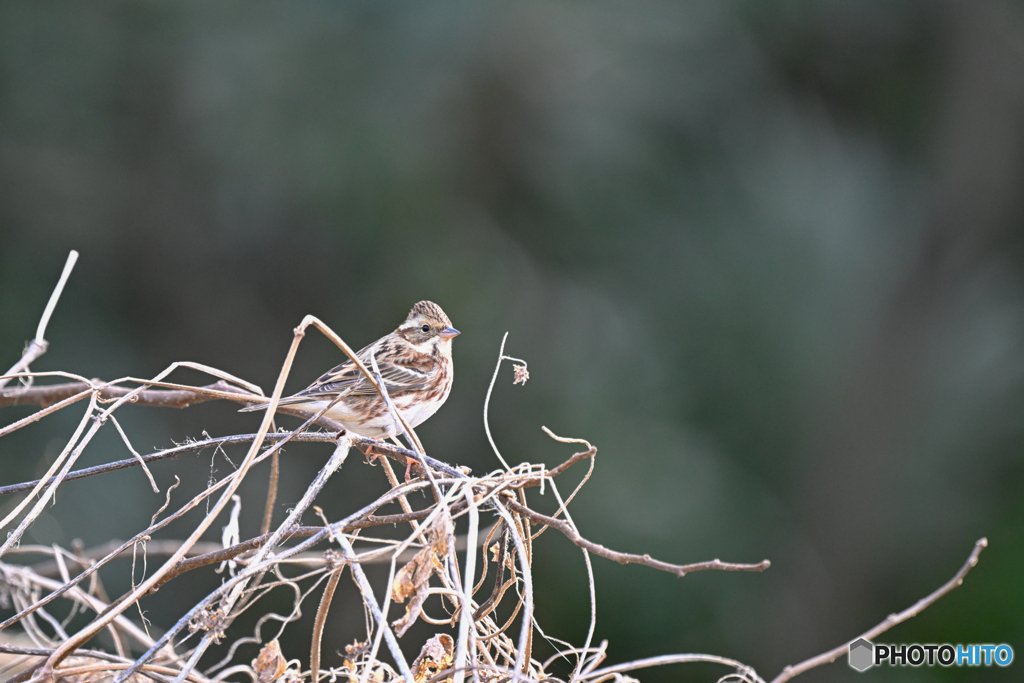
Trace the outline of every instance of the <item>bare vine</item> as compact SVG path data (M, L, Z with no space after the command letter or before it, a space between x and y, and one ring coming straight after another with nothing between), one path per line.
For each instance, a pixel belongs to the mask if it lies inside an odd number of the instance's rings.
M500 469L479 476L429 456L412 429L403 423L414 449L349 434L323 416L285 407L276 410L305 420L296 430L273 431L274 413L300 344L310 326L320 331L352 359L391 407L376 368L364 367L346 343L319 319L308 315L297 328L257 432L205 438L144 455L137 452L113 414L130 406L186 408L206 401L225 400L243 404L266 399L260 387L219 370L194 363L174 363L153 378L89 379L67 372L32 372L28 366L46 351L45 328L77 255L73 252L25 355L0 380L0 406L37 405L39 411L0 428L1 437L74 405L85 405L76 431L41 479L0 486L0 495L24 495L0 523L7 532L0 547L0 607L15 612L0 623L7 640L0 641L0 674L13 681L212 681L245 679L259 682L309 680L439 682L552 680L551 665L557 656L571 660L573 683L624 680L625 673L649 666L711 661L732 670L719 680L765 683L751 666L715 655L678 654L602 667L608 643L592 646L597 614L591 555L683 576L701 570L764 572L770 562L738 563L715 560L683 564L612 550L580 534L568 506L592 473L597 449L582 440L550 436L556 441L584 446L552 469L527 461L514 466L499 453L486 421L493 379L485 403L485 428ZM94 548L21 545L21 537L59 490L73 481L232 444L246 445L247 452L238 467L172 509L169 489L164 507L131 539ZM533 577L534 538L552 527L583 551L591 595L591 621L586 642L542 662L534 658L535 604L545 591ZM266 505L242 508L261 510L261 535L214 544L200 540L259 463L272 458L289 442L323 443L332 455L284 520L272 523L276 468ZM298 521L354 447L369 459L389 459L411 468L412 478L400 484L388 464L380 495L370 505L318 526L303 526ZM235 572L152 637L139 619L141 600L184 575L230 561ZM354 636L341 665L326 666L320 653L323 630L335 593L349 585L338 580L349 570L369 616L365 633ZM321 593L307 659L286 659L277 639L317 591ZM100 577L114 562L137 555L141 547L153 569L122 596L110 598ZM76 470L75 462L102 428L115 428L134 457ZM244 611L257 610L268 593L284 590L294 595L291 615L261 614L254 634L239 634L233 624ZM938 591L863 635L870 638L921 611L961 582L985 543L982 539L961 571ZM417 649L399 641L410 625L422 620L441 630ZM589 472L567 499L558 492L557 477L584 460ZM845 645L784 670L772 683L780 683L842 654ZM159 538L165 527L208 504L186 538ZM551 488L560 505L554 516L532 510L527 492ZM201 387L171 382L166 378L182 366L208 374L216 380ZM372 562L391 566L386 585L374 587L362 568ZM407 523L405 538L390 540L367 536L365 530ZM526 362L505 355L505 334L494 377L504 359L514 361L514 382L527 382ZM231 645L221 662L208 662L207 648L226 639ZM108 633L114 652L84 647L102 632ZM428 503L413 508L408 494L426 490ZM86 625L70 630L73 615L90 614ZM43 555L33 566L11 559ZM278 624L276 637L264 637L266 624ZM382 647L390 653L394 667L378 657ZM12 634L24 634L29 644L13 643ZM48 378L61 378L56 384L36 384ZM4 386L17 377L21 386Z

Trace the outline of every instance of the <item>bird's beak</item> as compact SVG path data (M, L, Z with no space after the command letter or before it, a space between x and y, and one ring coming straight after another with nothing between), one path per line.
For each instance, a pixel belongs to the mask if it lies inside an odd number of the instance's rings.
M460 334L460 332L452 327L447 327L439 333L439 336L444 339L450 339Z

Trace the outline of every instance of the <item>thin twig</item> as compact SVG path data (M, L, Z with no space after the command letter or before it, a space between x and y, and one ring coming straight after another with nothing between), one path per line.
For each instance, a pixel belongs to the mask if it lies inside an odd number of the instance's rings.
M147 580L143 582L133 591L121 599L110 613L98 618L60 646L47 661L41 672L45 678L52 678L54 667L72 652L90 639L115 616L148 592L150 588L186 554L188 550L202 535L231 499L257 456L273 419L273 413L280 399L305 327L297 329L270 401L269 409L262 419L260 429L247 454L231 482L226 487L210 511L175 554ZM124 680L133 672L130 668L118 680ZM156 381L161 381L167 372L157 376ZM127 395L111 408L126 400ZM179 365L175 363L168 372Z
M261 525L261 534L268 534L272 523L273 515L273 511L276 500L278 489L280 469L280 450L275 450L271 460L271 470L268 485L268 490L263 519Z
M351 567L353 575L360 590L365 604L373 614L378 626L382 630L390 652L406 682L414 680L407 661L383 613L377 604L370 584L359 563L352 563ZM344 534L335 533L333 528L329 527L332 538L343 548L346 560L350 560L355 557L355 553L350 542Z
M263 561L269 552L284 538L288 531L300 518L326 484L330 477L340 468L347 458L351 443L347 436L343 435L338 439L336 448L327 462L307 488L303 496L290 513L279 529L273 533L268 541L260 547L253 559L253 564L244 572L255 576L256 572L248 571ZM208 631L194 650L186 665L175 679L175 683L181 683L190 670L196 665L205 651L218 635L214 632ZM224 612L225 626L233 619L232 611L245 589L246 581L239 581L228 595L222 600L220 609ZM264 422L269 422L268 417L273 417L270 410L264 418ZM297 333L296 340L302 339Z
M585 675L582 680L592 680L615 674L638 669L671 664L704 662L715 663L735 668L744 679L756 683L765 683L752 668L738 661L714 655L700 654L679 654L646 658L595 670Z
M137 405L183 409L198 404L215 400L229 400L243 405L258 400L266 401L266 397L249 393L222 380L206 386L168 389L150 389L137 392L131 402ZM100 400L107 401L123 397L137 390L94 379L92 385L81 382L72 382L49 385L0 389L0 407L15 405L36 405L46 407L93 387L100 387ZM121 381L147 383L143 380L126 379ZM33 373L32 376L39 376L43 373ZM150 386L160 386L151 382Z
M835 661L840 656L848 652L850 643L861 638L871 640L898 624L915 616L952 590L961 585L964 577L977 564L980 553L988 544L987 538L983 537L977 541L968 558L956 574L948 581L933 592L902 612L890 615L878 625L838 647L795 665L788 666L770 683L782 683L812 668Z
M148 463L206 449L251 442L257 438L258 434L241 434L229 436L212 438L194 442L142 456L142 461ZM351 435L353 445L366 455L383 455L400 462L405 463L408 458L416 458L414 452L404 448L373 439ZM281 432L267 434L264 440L273 442L288 441L331 443L337 439L336 433L312 432ZM132 458L70 472L63 481L70 481L132 467L139 465L138 460ZM51 483L53 478L46 480L37 480L0 487L0 496L21 492L34 488L42 482ZM451 477L464 478L465 474L454 468L427 456L425 460L430 467Z
M19 361L7 371L4 375L13 375L21 372L28 368L31 363L45 353L49 344L45 338L45 333L48 323L78 257L78 251L72 250L69 254L61 275L55 288L50 297L37 327L35 338L29 344ZM0 388L4 387L10 378L0 379Z
M761 572L770 567L770 560L764 560L756 564L724 563L718 559L685 565L677 565L657 560L648 555L638 555L613 551L599 544L586 540L573 530L571 526L565 522L534 511L507 497L502 500L512 510L538 523L550 526L560 531L575 544L598 555L622 564L639 564L675 574L680 577L692 572L704 570L745 571Z
M96 400L94 396L90 401L90 406L77 427L75 432L63 451L54 462L47 473L48 477L52 476L36 503L15 529L9 532L4 542L0 547L0 556L19 542L25 530L35 520L55 494L57 488L83 450L85 446L102 424L93 414L96 406ZM0 522L0 530L13 520L35 495L43 488L43 484L37 484L31 495L27 497ZM90 419L94 421L87 433L82 437L82 433ZM54 476L54 472L59 466L60 470Z

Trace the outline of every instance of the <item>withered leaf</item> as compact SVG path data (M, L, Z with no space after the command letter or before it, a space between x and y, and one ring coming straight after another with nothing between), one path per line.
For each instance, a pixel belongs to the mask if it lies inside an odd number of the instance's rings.
M454 641L451 636L444 634L437 634L425 643L419 655L413 664L412 671L415 683L422 683L444 670L452 666L453 661ZM450 676L439 683L450 683Z
M281 677L287 669L287 662L280 650L279 642L275 639L266 644L261 650L257 658L251 662L257 677L257 683L271 683Z
M397 603L401 603L410 598L405 615L392 624L400 638L421 613L422 604L428 595L429 581L434 572L442 572L443 560L448 551L448 536L451 529L451 519L442 516L432 526L428 534L429 544L422 549L405 565L397 572L392 587L392 599Z

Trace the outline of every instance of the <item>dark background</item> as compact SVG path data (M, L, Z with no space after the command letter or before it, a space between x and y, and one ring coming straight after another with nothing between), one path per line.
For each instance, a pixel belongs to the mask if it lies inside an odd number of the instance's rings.
M572 508L583 533L599 543L672 561L773 561L765 574L701 573L683 578L597 559L598 640L609 639L609 662L675 652L710 652L749 662L764 676L844 642L951 578L979 536L991 542L964 585L920 616L880 637L879 642L1009 643L1024 655L1022 408L1024 404L1023 194L1024 10L1015 2L708 1L631 3L4 3L0 8L0 350L7 368L30 338L69 249L82 255L47 333L52 348L32 369L72 371L93 377L152 376L174 361L200 361L272 389L296 323L317 314L356 348L392 330L418 299L436 300L464 334L454 342L458 377L447 405L418 431L433 456L486 471L497 466L485 440L480 411L503 332L510 331L507 353L530 361L531 381L520 389L505 366L491 404L492 429L508 460L559 463L573 451L541 434L540 425L598 445L597 471ZM162 502L135 470L66 485L25 541L93 545L138 531ZM551 532L537 544L538 616L546 633L582 645L590 612L580 551ZM130 406L118 413L136 448L145 453L185 439L255 430L258 418L212 403L182 412ZM0 484L36 477L65 442L81 412L77 407L0 441ZM382 476L353 456L320 502L330 514L341 515L383 490ZM168 625L220 579L209 572L164 589L143 605L155 626ZM278 521L328 455L325 447L293 447L285 457ZM1007 669L872 670L862 680L1012 680L1021 662ZM314 333L303 343L288 391L297 391L342 356ZM182 475L181 502L211 476L210 452L154 468L162 489ZM324 648L330 654L361 634L359 601L339 596ZM243 538L257 531L266 486L265 466L243 490ZM696 665L642 673L645 681L715 680L724 670ZM107 428L87 452L83 465L129 456L116 434ZM285 654L308 662L309 602L302 621L285 631ZM843 659L800 680L860 680ZM112 595L129 587L125 566L108 579ZM411 654L433 628L406 635ZM5 408L4 424L30 411ZM180 381L208 382L196 373L180 372Z

